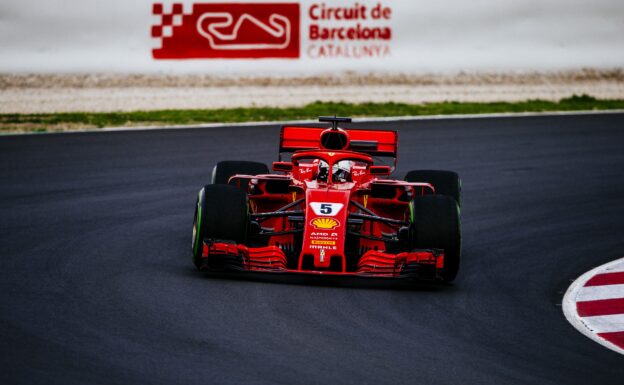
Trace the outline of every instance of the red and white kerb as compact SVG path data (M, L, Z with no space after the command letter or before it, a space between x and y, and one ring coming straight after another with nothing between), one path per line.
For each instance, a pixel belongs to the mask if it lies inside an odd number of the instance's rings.
M573 283L565 294L563 302L563 310L566 317L577 329L590 338L615 351L624 354L624 257L596 268L584 274Z

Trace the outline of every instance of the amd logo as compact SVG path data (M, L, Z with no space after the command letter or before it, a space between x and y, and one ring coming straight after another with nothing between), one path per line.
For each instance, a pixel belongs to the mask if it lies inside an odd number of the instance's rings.
M311 232L310 236L315 237L337 237L339 233L335 232Z

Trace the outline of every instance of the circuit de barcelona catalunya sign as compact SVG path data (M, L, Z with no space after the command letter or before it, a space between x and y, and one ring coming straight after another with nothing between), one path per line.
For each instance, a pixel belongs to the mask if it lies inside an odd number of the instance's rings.
M313 59L334 58L352 59L389 57L391 53L392 28L390 24L392 16L392 9L380 2L363 4L358 2L341 2L337 6L329 3L220 3L171 4L153 3L152 12L160 20L151 29L151 36L158 40L157 48L152 49L153 59L253 59L272 58L297 59L303 56Z

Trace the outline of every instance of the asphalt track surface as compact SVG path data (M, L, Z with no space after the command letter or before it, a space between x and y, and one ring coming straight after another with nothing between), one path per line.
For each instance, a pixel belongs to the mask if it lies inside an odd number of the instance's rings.
M270 162L276 158L278 127L256 127L0 137L0 238L2 265L0 269L0 383L5 384L503 384L623 384L624 357L593 342L566 323L559 304L570 280L592 267L624 255L624 115L606 115L423 121L362 125L400 129L400 177L411 168L457 169L464 181L463 210L464 259L457 282L448 286L411 286L342 281L249 278L235 279L206 276L195 271L190 259L191 222L197 189L209 180L211 167L219 160L235 158Z

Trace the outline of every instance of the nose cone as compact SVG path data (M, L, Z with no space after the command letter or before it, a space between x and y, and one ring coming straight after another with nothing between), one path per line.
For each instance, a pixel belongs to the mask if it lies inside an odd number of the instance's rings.
M351 191L326 188L309 188L306 192L306 224L299 264L300 270L317 270L346 271L346 262L344 250L346 233L348 209Z

